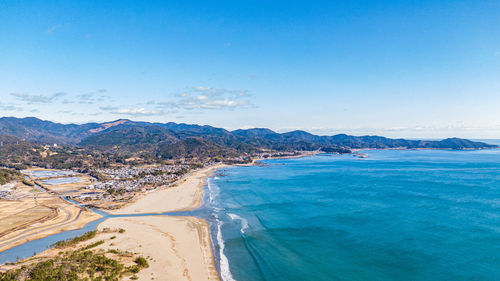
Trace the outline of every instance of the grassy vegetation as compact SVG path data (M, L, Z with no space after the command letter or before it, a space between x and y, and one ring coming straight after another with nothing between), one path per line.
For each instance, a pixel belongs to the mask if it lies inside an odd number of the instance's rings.
M142 268L146 268L150 266L149 265L147 261L144 257L137 257L134 262L140 267Z
M90 231L80 236L73 238L61 241L59 241L53 244L54 247L59 248L64 248L69 246L73 246L81 242L94 238L96 236L97 232L95 229L94 231Z
M61 253L58 257L37 263L25 266L15 270L11 270L4 273L0 273L0 281L70 281L86 280L89 281L98 281L102 280L111 281L119 280L125 276L129 276L138 272L149 265L143 263L134 265L128 267L116 260L105 256L102 252L95 253L91 251L79 250Z
M150 267L147 261L144 257L137 257L133 259L133 254L128 252L124 252L117 250L109 250L107 254L113 254L112 257L107 257L104 250L88 250L104 243L104 240L97 241L86 246L78 248L76 244L96 237L97 231L90 231L81 236L63 241L58 242L53 245L59 248L64 248L69 247L78 249L69 251L61 251L54 257L34 263L23 265L20 267L0 274L0 281L75 281L79 280L90 281L118 281L125 277L129 277L134 280L138 277L134 275L144 268ZM128 266L122 263L123 258L135 261L135 264Z
M102 240L95 242L91 244L90 244L83 248L85 250L87 250L98 246L104 244L104 241Z

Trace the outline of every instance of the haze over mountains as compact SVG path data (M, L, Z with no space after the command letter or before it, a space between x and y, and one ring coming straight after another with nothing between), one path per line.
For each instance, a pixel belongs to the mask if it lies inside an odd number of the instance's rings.
M497 147L486 143L456 138L450 138L439 141L392 139L379 136L353 136L342 134L330 136L322 136L314 135L304 131L293 131L285 133L277 133L269 129L260 128L230 131L206 125L200 125L180 124L171 122L163 123L138 122L124 119L104 123L68 124L63 124L46 121L33 117L20 118L10 117L1 117L0 122L0 135L7 135L31 142L37 143L77 145L102 149L114 149L118 148L127 150L140 149L161 151L165 150L172 151L181 150L187 152L186 150L221 149L228 149L245 152L261 149L268 149L288 151L293 150L322 150L326 152L332 152L349 153L350 149L369 148L401 148L474 149Z

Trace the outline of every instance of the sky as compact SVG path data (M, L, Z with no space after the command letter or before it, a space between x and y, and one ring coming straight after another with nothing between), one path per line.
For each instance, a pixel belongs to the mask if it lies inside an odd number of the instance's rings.
M222 1L49 1L0 1L0 116L33 117L64 123L104 122L124 118L133 120L205 124L228 129L266 127L281 132L299 129L322 135L345 133L357 135L381 135L391 137L426 138L462 137L473 138L500 138L500 1L437 1L387 1L248 1L244 0Z

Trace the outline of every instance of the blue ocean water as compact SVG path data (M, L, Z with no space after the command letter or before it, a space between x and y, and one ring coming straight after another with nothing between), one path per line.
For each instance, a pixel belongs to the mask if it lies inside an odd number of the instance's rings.
M209 220L216 258L223 280L461 280L500 280L500 150L456 151L430 150L365 151L371 157L362 159L347 155L321 155L305 158L263 161L267 166L233 167L220 171L226 176L217 176L208 180L205 206L198 211Z

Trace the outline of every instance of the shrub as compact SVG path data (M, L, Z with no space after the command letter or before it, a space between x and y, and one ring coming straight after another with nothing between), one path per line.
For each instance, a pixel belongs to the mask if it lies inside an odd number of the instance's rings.
M104 243L104 241L102 240L95 242L91 244L90 244L83 248L83 250L87 250L88 249L93 248L100 245Z
M88 240L93 238L96 236L97 232L95 229L94 231L90 231L80 236L73 238L61 241L59 241L53 244L56 248L62 248L75 245L80 242Z
M150 266L149 265L147 261L144 257L137 257L134 261L138 266L142 268L146 268Z

